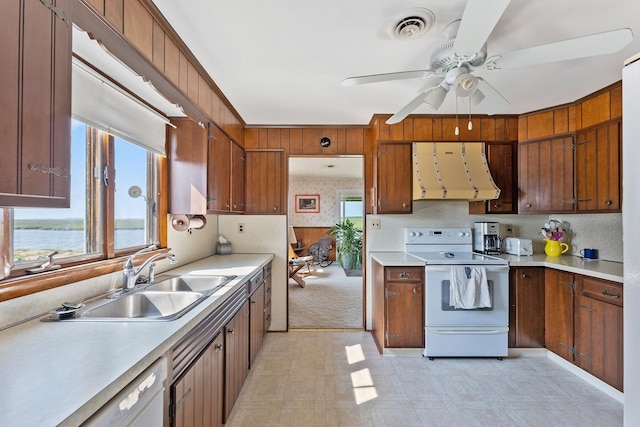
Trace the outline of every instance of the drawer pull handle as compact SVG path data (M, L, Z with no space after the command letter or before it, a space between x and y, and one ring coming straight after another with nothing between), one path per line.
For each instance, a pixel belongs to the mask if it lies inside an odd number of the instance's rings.
M402 279L409 279L413 276L412 275L411 273L403 272L399 274L399 277Z
M619 292L614 290L604 289L602 292L603 295L606 296L614 298L620 298L620 294Z

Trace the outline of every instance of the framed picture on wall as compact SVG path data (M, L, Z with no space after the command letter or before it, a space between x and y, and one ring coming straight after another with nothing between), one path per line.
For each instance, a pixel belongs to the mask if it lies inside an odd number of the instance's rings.
M320 195L295 195L295 213L320 213L320 208L319 204L320 202Z

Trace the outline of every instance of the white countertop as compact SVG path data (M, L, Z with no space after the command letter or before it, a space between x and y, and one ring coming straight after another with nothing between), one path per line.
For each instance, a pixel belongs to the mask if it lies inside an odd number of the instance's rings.
M190 330L206 317L253 274L273 259L273 254L233 254L222 256L212 256L162 274L233 275L239 276L180 318L173 321L127 322L62 321L54 322L28 321L0 332L0 426L32 426L79 425L174 345Z
M509 265L514 267L529 266L540 266L594 277L606 280L622 283L624 278L623 264L616 262L600 260L584 260L583 258L569 255L563 255L556 257L550 257L543 254L535 254L531 256L522 256L504 254L497 256L508 261ZM424 261L403 252L370 252L371 258L384 266L409 266L424 265Z

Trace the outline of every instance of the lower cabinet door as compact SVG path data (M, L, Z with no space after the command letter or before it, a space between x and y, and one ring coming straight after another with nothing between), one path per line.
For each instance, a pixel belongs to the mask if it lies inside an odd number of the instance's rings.
M224 328L225 338L225 356L226 364L225 375L224 412L223 423L226 423L248 374L249 358L249 305L246 301L242 307L227 324Z
M385 322L386 320L385 337L385 347L406 348L424 348L424 322L423 287L422 283L416 282L414 283L387 283L385 291L386 295Z
M171 387L172 414L171 425L175 427L208 426L222 426L224 384L224 357L223 344L224 338L223 334L219 334L193 363Z

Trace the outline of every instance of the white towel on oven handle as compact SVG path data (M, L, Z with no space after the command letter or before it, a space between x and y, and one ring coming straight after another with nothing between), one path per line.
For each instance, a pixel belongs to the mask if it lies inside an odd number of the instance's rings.
M451 271L450 292L449 305L458 309L466 309L487 308L491 308L491 301L486 271L485 267L479 266L475 267L452 267Z

